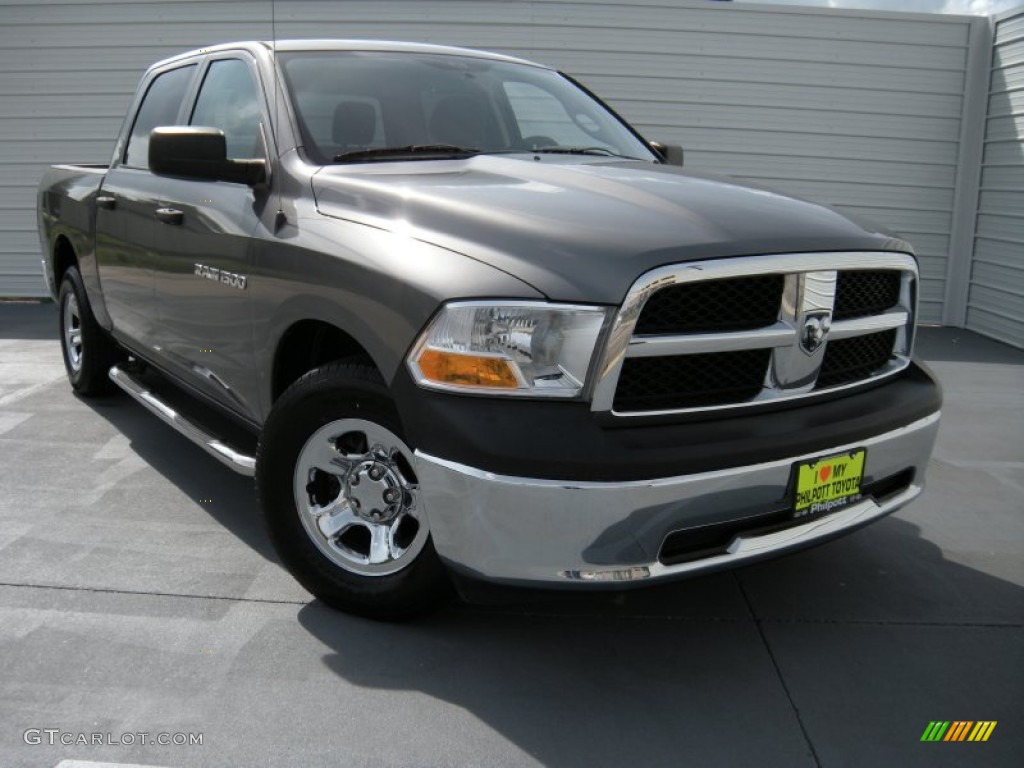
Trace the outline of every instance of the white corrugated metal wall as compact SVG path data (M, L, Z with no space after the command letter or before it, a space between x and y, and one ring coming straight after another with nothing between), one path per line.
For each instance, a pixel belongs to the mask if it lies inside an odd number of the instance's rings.
M924 322L941 320L951 236L957 236L953 205L961 165L965 83L969 82L969 44L981 18L665 0L518 1L456 0L389 0L330 2L277 1L274 11L278 37L360 37L422 40L498 50L553 64L583 79L649 136L685 145L688 166L731 174L834 205L882 223L913 242L922 258ZM39 295L42 291L33 209L35 184L48 163L106 160L139 73L152 61L175 52L227 40L271 37L271 3L223 0L61 1L0 2L0 284L0 295Z
M981 171L980 193L966 317L967 328L1024 348L1024 8L995 21L992 67Z

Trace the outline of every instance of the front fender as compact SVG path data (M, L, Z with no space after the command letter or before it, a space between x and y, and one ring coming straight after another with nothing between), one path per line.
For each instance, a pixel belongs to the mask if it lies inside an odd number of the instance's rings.
M299 220L293 231L257 240L250 284L255 348L265 415L271 406L274 356L286 331L302 320L323 321L347 333L365 349L387 382L392 382L407 352L426 323L445 301L469 298L545 298L533 288L504 272L451 251L390 232L347 221L318 216Z

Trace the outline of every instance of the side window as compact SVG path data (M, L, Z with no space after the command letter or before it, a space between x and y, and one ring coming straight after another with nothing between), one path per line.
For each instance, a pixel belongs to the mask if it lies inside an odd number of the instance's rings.
M584 113L570 115L561 101L547 91L532 84L521 82L509 81L504 83L504 88L523 138L539 137L545 140L551 140L558 146L605 146L604 142L596 138L600 128L594 119Z
M157 127L175 124L183 100L195 69L195 65L190 65L162 73L154 79L148 88L138 111L129 139L124 158L124 165L141 168L148 168L148 145L150 132Z
M261 118L260 99L253 77L246 63L238 59L223 59L212 63L205 77L189 125L218 128L225 133L228 158L234 159L249 159L262 156L259 127Z

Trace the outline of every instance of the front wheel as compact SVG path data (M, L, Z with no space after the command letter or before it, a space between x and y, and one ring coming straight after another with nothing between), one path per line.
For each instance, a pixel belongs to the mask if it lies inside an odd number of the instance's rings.
M385 619L407 618L434 610L449 593L448 577L431 543L428 521L413 466L413 453L403 439L398 418L383 381L373 367L351 363L334 363L307 373L288 389L275 406L263 430L257 460L257 486L270 536L283 563L302 585L324 602L349 612Z

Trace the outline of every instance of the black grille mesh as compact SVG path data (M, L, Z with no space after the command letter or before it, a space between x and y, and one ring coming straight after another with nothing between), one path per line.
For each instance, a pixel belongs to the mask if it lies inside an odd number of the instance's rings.
M850 319L883 313L895 306L899 300L901 280L901 272L894 270L877 270L873 271L841 271L838 276L833 316L834 320Z
M891 358L896 337L896 329L828 342L816 386L817 390L855 382L866 378L886 364Z
M723 332L755 329L769 325L777 321L785 277L780 274L765 275L694 282L671 286L654 293L645 304L634 330L634 334L675 334L699 332Z
M739 402L752 398L760 392L766 375L771 353L770 348L744 351L643 358L629 358L624 361L615 396L614 409L620 413L688 408Z

